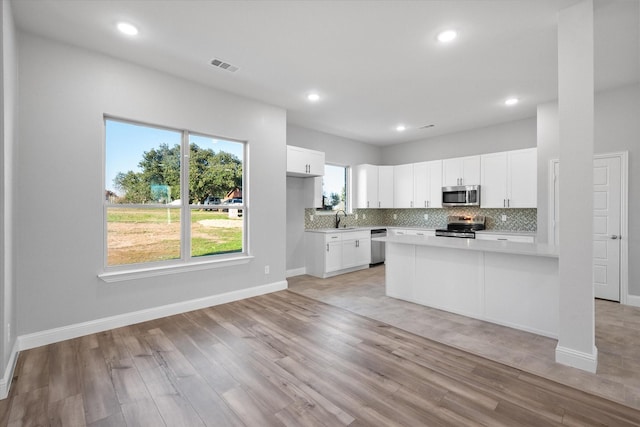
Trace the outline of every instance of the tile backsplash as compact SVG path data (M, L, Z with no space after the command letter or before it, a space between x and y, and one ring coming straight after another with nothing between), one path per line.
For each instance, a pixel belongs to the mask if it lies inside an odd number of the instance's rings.
M341 213L341 225L354 226L383 226L441 228L445 228L447 223L447 215L463 215L467 216L484 215L486 219L486 230L534 232L537 230L537 209L492 209L470 208L441 208L439 209L357 209L345 219ZM305 229L331 228L335 226L335 215L320 214L314 209L305 209ZM502 221L502 215L506 215L506 221Z

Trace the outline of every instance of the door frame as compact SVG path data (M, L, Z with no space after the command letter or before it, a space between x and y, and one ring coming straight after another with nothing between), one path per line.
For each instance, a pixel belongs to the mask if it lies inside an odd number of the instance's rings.
M640 301L631 301L628 292L628 151L615 152L594 154L594 159L616 158L620 159L621 204L620 209L621 214L620 223L620 234L622 237L620 241L620 304L640 306ZM548 220L547 224L548 232L548 241L551 245L555 240L554 214L555 206L555 194L554 175L555 165L559 163L559 159L553 159L549 161L548 178Z

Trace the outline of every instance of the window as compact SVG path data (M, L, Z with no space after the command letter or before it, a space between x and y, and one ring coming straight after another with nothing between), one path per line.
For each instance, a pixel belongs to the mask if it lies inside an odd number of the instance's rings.
M106 249L105 264L107 269L151 263L155 265L183 264L212 257L224 257L230 254L246 253L246 227L247 209L244 188L245 143L192 133L116 120L106 118L105 123L105 193Z
M348 205L347 201L348 177L348 167L335 165L325 164L325 173L323 179L323 204L324 210L330 210L334 211L341 210L347 211Z

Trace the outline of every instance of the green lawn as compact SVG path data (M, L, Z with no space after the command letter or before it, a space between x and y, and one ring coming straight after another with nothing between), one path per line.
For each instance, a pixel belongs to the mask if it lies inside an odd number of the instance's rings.
M166 260L180 258L180 208L139 208L139 209L111 207L107 209L108 232L108 265L117 265ZM243 239L243 220L230 218L226 212L191 210L192 257L242 251Z

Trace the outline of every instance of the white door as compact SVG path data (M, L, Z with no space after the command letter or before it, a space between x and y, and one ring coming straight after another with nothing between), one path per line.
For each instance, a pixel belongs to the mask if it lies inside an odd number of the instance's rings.
M593 223L593 271L594 293L596 298L620 301L620 266L621 244L620 236L621 232L621 158L617 156L594 159ZM559 164L556 160L553 164L554 170L553 193L553 223L549 225L553 228L553 241L556 245L560 244L559 235Z
M593 225L593 271L594 297L616 301L620 301L620 252L621 214L620 210L621 202L620 157L594 159Z

